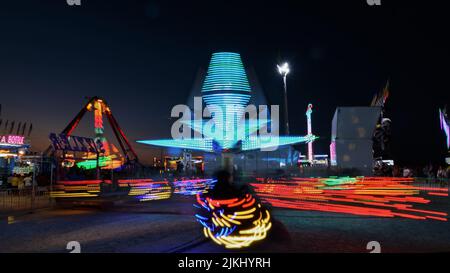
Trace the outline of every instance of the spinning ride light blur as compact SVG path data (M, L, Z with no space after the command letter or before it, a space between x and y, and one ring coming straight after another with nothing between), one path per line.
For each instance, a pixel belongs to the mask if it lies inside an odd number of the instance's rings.
M265 239L271 227L270 213L255 200L253 196L247 194L242 198L223 199L219 200L213 199L197 194L197 202L194 206L202 210L201 212L195 215L197 221L203 225L203 230L205 237L209 238L217 244L230 248L240 248L249 246L253 243Z
M171 196L171 188L168 181L154 181L151 179L122 179L118 181L120 187L130 187L128 195L130 196L134 196L140 201L145 201L158 200L169 199Z
M50 196L54 198L76 198L95 197L99 196L100 190L101 192L100 185L102 183L111 184L111 180L84 180L80 181L59 181L54 187L53 191L51 191Z
M214 187L214 183L218 180L212 179L186 179L173 182L173 185L169 182L165 180L161 181L157 181L147 178L141 179L122 179L118 180L119 187L124 188L129 188L128 196L134 196L140 201L146 201L168 199L172 197L172 193L183 195L195 195L199 193L205 193Z
M252 183L256 193L264 202L276 207L300 210L342 213L364 216L391 217L399 217L420 220L430 219L443 221L447 221L447 213L414 207L418 205L424 206L432 202L418 194L425 194L431 196L448 197L448 188L420 187L412 185L414 178L374 177L331 177L329 178L293 178L285 180L269 180L264 183ZM260 178L256 180L261 182L265 180Z
M212 179L189 179L187 180L183 180L175 181L173 182L174 188L174 193L176 194L187 195L195 195L199 193L204 193L208 192L208 190L212 189L217 181L218 180Z

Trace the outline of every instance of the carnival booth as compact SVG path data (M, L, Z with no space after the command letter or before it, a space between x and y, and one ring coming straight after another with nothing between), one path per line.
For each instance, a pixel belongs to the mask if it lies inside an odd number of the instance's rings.
M8 177L14 175L14 174L18 175L32 172L32 168L31 164L26 164L26 162L22 162L20 158L25 155L27 151L30 147L30 145L24 136L18 135L11 135L0 135L0 179L2 182L0 186L6 186L6 182Z

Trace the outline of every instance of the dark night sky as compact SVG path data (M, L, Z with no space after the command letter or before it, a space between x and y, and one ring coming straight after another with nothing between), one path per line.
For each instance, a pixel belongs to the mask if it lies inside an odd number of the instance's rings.
M108 101L115 116L131 140L170 137L170 110L174 105L186 102L199 68L206 68L212 52L225 50L240 52L247 67L253 67L264 90L273 104L281 104L281 80L275 68L277 63L288 59L293 69L288 79L291 134L305 135L306 125L304 113L307 103L314 103L313 129L321 138L316 145L316 152L327 153L330 139L331 121L336 106L368 106L375 92L381 89L389 77L391 84L391 95L386 106L393 121L393 150L395 159L404 162L425 162L431 159L440 160L445 153L445 139L439 127L438 108L449 102L449 43L444 39L448 34L449 19L448 12L442 1L401 2L384 0L381 7L368 6L365 0L339 1L147 1L124 0L120 1L82 0L81 7L69 7L64 0L40 1L20 1L3 2L0 12L0 89L3 119L33 122L32 145L36 151L48 146L47 133L61 131L84 104L86 96L102 96ZM93 134L93 116L89 116L76 134L80 135ZM160 150L135 144L138 152L148 163L151 154Z

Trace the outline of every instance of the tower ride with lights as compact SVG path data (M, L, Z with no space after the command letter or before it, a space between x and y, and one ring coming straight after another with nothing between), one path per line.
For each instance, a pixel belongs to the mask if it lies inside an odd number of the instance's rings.
M109 154L110 151L109 146L104 136L103 115L103 111L104 105L103 100L99 99L93 102L94 112L94 123L96 139L102 142L106 154ZM88 107L92 107L92 103L91 105L90 103Z
M265 118L261 118L261 112L258 118L254 117L247 119L245 114L251 98L251 89L244 66L239 53L227 52L213 53L201 91L202 96L212 119L188 120L182 122L190 128L200 133L202 137L153 140L142 140L137 142L143 144L192 150L221 154L223 159L238 153L254 150L261 150L275 147L286 146L299 143L308 143L314 141L317 137L311 134L306 136L275 136L261 135L263 127L272 126L267 114ZM223 165L230 165L226 163L222 160Z
M308 104L307 111L306 110L307 122L307 134L308 136L312 136L312 130L311 117L313 105L312 104ZM310 142L308 144L308 161L311 163L313 163L314 159L313 144L314 143Z

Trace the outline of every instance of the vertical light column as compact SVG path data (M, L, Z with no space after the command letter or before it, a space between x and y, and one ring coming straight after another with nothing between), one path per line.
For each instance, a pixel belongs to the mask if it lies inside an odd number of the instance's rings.
M105 155L110 155L109 146L105 137L104 136L103 115L103 109L104 105L102 100L96 100L94 103L94 123L96 138L100 140L102 143L104 147L105 151Z
M94 103L94 120L95 132L97 137L101 137L103 134L104 129L103 125L102 110L102 106L101 101L97 100Z
M310 136L312 135L312 131L311 118L313 104L309 104L306 112L307 120L307 135ZM312 141L308 143L308 159L310 163L312 163L314 159L313 150L313 145Z

